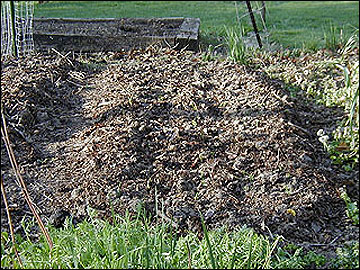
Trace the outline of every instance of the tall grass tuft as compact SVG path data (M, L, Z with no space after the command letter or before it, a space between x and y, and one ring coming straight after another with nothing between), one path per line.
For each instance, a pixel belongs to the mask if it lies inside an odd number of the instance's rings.
M337 34L338 30L336 26L335 26L331 23L329 27L329 32L328 34L325 30L324 33L324 35L325 47L334 50L336 50L337 47L339 42L340 42L337 37L339 35Z
M247 49L243 40L244 33L244 29L240 24L239 27L235 27L229 28L230 27L225 27L225 38L226 44L228 48L228 56L230 60L243 64L247 64L248 62L248 58Z

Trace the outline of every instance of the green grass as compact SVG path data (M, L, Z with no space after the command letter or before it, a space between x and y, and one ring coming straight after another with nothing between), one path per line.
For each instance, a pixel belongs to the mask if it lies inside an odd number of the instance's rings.
M237 26L235 5L233 1L51 1L35 6L35 17L51 17L98 18L107 17L111 18L124 17L197 17L201 19L200 32L203 39L208 43L213 43L217 36L226 36L225 27L232 28ZM309 2L297 1L270 1L266 3L268 8L267 21L267 27L271 32L270 40L278 42L285 47L296 48L306 47L314 49L326 46L329 40L335 39L339 41L347 39L352 33L354 27L359 28L359 2L339 1L313 1ZM246 32L253 30L248 16L242 19L242 24ZM248 11L244 2L238 1L239 16ZM258 26L261 30L261 23L258 15L256 15ZM344 36L340 37L341 28Z
M343 34L343 40L347 40L352 34L355 28L359 28L359 3L356 1L273 1L267 2L269 6L268 26L274 40L286 47L294 48L295 47L299 48L303 47L307 48L312 47L316 48L325 47L326 43L324 35L331 37L335 35L340 43L340 31L342 28Z
M86 18L100 18L139 17L147 18L156 17L197 17L201 19L201 29L215 33L222 29L224 25L234 25L236 15L235 13L234 2L228 1L213 1L209 2L199 1L49 1L51 2L35 6L35 17L63 17Z
M238 227L230 233L225 227L214 230L208 232L203 224L204 237L200 240L196 233L190 232L185 236L176 236L173 232L170 223L165 223L155 226L150 226L149 220L143 214L132 218L128 215L124 217L115 216L116 222L113 226L106 221L95 219L93 214L89 221L84 221L75 227L67 220L63 229L49 228L54 244L52 251L50 251L45 239L41 236L40 241L32 241L28 238L17 237L17 246L24 268L41 269L51 269L55 268L76 269L82 268L111 269L147 268L162 269L187 269L192 268L199 269L233 269L306 268L311 266L322 267L326 262L325 257L313 252L305 252L300 248L293 245L283 246L281 237L271 240L256 233L252 229L245 227ZM1 238L1 267L19 269L20 267L11 248L11 242L7 233L2 231ZM328 267L355 267L359 264L354 256L353 245L346 249L339 249L338 255Z

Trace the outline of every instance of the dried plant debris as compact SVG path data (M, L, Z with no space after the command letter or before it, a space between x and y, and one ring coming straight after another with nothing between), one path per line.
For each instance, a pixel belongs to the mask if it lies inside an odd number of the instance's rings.
M89 20L89 19L42 19L35 19L35 34L50 34L84 36L105 36L109 37L120 36L176 36L180 31L180 25L184 22L184 18L180 18L176 19L172 18L136 18L106 19Z
M49 217L60 208L69 211L73 217L86 217L88 206L97 209L100 216L111 218L111 207L118 213L133 212L141 205L153 214L154 220L172 220L180 233L188 229L201 231L199 212L203 215L209 227L248 225L263 233L281 234L287 239L301 243L329 243L343 231L347 222L344 204L337 191L338 186L343 184L337 168L332 165L316 135L316 128L324 128L315 120L324 117L339 117L339 113L304 100L291 98L281 84L250 68L224 60L202 62L200 56L189 52L150 48L126 53L71 56L51 55L36 55L24 61L12 61L2 67L1 89L2 93L1 105L10 126L10 135L34 201L41 210L43 215ZM19 208L18 215L27 215L16 188L3 144L1 151L1 170L13 204Z

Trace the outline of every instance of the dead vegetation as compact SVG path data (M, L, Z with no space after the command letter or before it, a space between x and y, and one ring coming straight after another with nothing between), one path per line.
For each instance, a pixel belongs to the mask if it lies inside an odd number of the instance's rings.
M153 215L173 221L179 231L201 230L199 212L201 212L210 227L242 225L246 224L266 234L281 234L287 239L303 244L316 243L325 246L350 236L345 231L349 223L345 214L345 205L338 193L338 188L344 184L354 188L358 174L341 172L332 165L316 135L318 128L326 129L334 125L336 119L343 117L341 111L310 103L301 97L291 98L281 82L272 80L256 70L224 60L203 62L198 54L151 48L119 54L74 56L38 55L25 60L2 63L1 104L10 127L10 138L33 199L44 217L49 217L58 209L66 210L79 219L86 217L89 206L98 210L99 216L111 218L111 206L117 213L134 212L140 203ZM1 169L13 214L19 219L28 213L14 180L3 144L1 150Z

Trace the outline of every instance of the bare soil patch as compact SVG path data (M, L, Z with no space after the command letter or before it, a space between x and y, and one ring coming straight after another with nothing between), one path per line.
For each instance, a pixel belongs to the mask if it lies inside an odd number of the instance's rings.
M280 81L271 80L259 71L224 60L202 62L198 54L162 49L150 48L122 54L91 55L75 57L52 55L37 55L26 60L2 63L1 84L1 105L9 125L10 137L32 197L43 217L47 219L59 209L67 210L79 220L87 217L87 206L97 209L100 217L111 218L111 206L117 213L134 212L140 203L154 216L173 221L179 232L190 230L201 231L199 212L203 215L210 229L227 224L232 228L246 224L267 235L281 234L288 240L306 246L314 243L333 248L343 240L356 237L356 228L348 229L350 223L345 214L345 204L339 196L339 188L344 186L358 199L358 172L344 172L331 163L316 135L319 128L330 131L343 116L340 109L326 107L309 102L299 94L296 99L291 97ZM16 223L23 217L30 215L17 185L2 141L1 150L1 170ZM2 201L2 229L7 222ZM156 213L156 203L161 211Z

